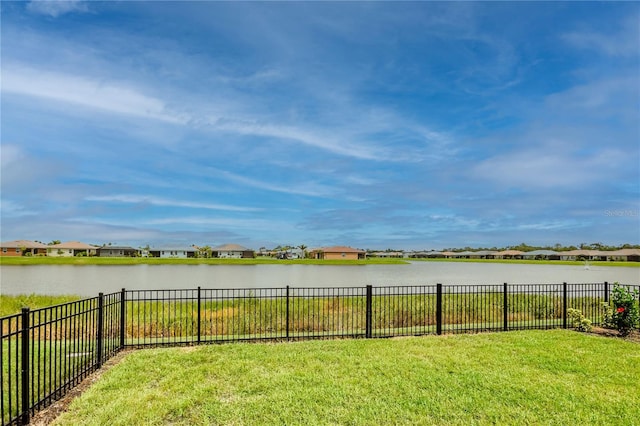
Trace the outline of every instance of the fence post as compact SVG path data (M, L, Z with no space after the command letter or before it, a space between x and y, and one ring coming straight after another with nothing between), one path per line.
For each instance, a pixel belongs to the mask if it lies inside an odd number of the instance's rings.
M30 390L29 386L30 382L29 359L30 343L29 335L30 323L30 310L27 306L26 308L22 308L21 315L22 328L21 343L21 407L21 415L19 420L19 424L26 425L30 423Z
M505 281L505 283L503 283L503 329L504 331L508 331L508 285Z
M98 313L97 336L97 368L100 368L102 366L103 344L103 319L104 297L103 293L99 293L98 300Z
M121 290L121 294L120 317L120 349L123 349L125 345L125 329L126 319L125 321L126 311L125 307L126 299L126 292L123 287Z
M367 338L372 338L372 285L366 285L366 313L365 336Z
M288 284L286 287L286 339L289 340L290 324L290 288Z
M568 305L567 296L567 283L563 281L563 328L566 329L567 327L567 303Z
M198 286L197 291L197 343L200 344L201 342L201 288L202 287Z
M604 283L604 302L607 303L608 303L609 299L609 288L608 283L606 280Z
M438 282L437 286L436 301L436 331L437 335L442 335L442 284Z

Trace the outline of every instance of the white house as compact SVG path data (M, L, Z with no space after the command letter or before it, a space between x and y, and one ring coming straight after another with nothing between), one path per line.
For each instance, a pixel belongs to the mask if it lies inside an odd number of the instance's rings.
M212 248L212 256L219 258L254 258L256 253L252 250L237 244L226 244Z
M72 241L68 242L65 242L58 244L47 246L47 256L56 257L71 257L79 255L95 256L99 247L91 245L76 241Z
M193 247L161 247L157 248L149 248L149 254L151 257L168 258L190 258L194 257L197 250Z

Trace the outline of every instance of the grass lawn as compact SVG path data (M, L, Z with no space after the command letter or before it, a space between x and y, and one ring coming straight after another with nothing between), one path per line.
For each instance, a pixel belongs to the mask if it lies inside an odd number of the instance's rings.
M58 418L57 425L206 424L261 425L312 424L633 424L640 419L640 345L618 339L601 337L563 330L551 330L416 338L314 341L268 344L235 344L135 351L106 373Z

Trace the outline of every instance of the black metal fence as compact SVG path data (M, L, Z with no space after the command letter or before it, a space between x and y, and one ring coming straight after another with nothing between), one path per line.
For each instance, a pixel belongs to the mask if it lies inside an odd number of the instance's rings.
M599 324L603 314L603 303L608 301L612 286L606 282L593 284L444 285L415 286L306 288L146 290L128 290L35 310L23 309L21 313L0 318L2 351L0 355L2 396L0 403L2 425L27 424L34 413L59 399L122 348L244 341L389 337L415 335L532 329L565 328L569 327L567 313L570 308L578 309L595 324ZM627 288L640 290L640 286L632 285Z

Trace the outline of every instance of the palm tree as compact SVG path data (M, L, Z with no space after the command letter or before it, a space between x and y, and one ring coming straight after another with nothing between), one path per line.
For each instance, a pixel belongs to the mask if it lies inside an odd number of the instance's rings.
M307 246L303 244L302 244L297 247L301 250L302 250L303 258L306 258L307 256L306 250Z

